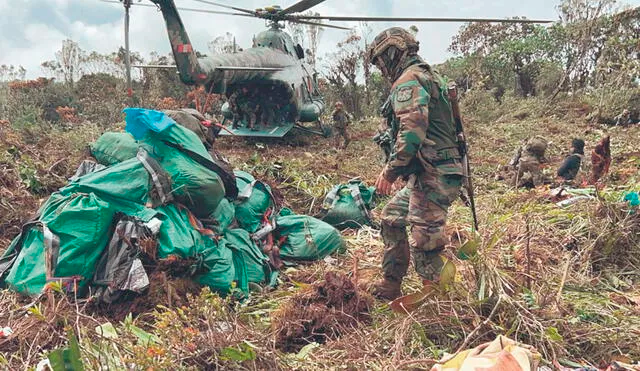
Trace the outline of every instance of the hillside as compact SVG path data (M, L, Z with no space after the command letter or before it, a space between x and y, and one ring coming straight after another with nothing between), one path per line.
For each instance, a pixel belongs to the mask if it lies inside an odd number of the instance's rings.
M373 302L367 317L346 321L337 310L317 330L335 337L321 344L314 343L292 353L284 353L281 332L298 317L313 318L312 312L298 313L298 300L328 278L338 281L346 296L356 290L327 272L338 272L357 284L365 300L368 284L378 278L383 246L378 231L370 228L343 231L348 251L312 265L286 269L277 290L253 294L248 302L239 303L223 299L182 279L161 278L153 281L150 293L131 304L108 309L77 305L53 290L35 303L7 291L0 291L0 327L9 326L15 333L8 339L0 339L0 367L17 370L35 366L51 350L68 344L68 330L77 337L82 360L90 370L106 365L121 369L126 363L136 369L209 369L217 367L244 369L386 369L429 368L446 353L477 345L502 334L537 348L545 365L578 363L604 366L615 359L627 362L640 360L637 338L640 334L640 217L621 202L624 192L639 189L640 155L632 139L640 137L640 127L612 127L586 121L593 107L567 96L551 106L543 98L506 98L501 105L479 107L466 102L463 108L470 142L480 226L479 237L472 236L470 211L457 200L448 222L449 247L452 252L463 244L478 243L478 258L460 262L455 284L447 293L430 298L410 316L392 313L383 302ZM358 176L372 185L382 165L380 151L371 140L378 121L370 117L352 125L354 141L345 152L333 150L331 139L298 135L286 140L259 141L225 137L218 140L216 148L238 169L242 169L271 184L285 205L300 213L314 215L331 186ZM63 185L87 153L85 147L105 130L90 124L22 129L0 123L0 252L19 233L20 227L52 191ZM604 134L611 134L612 167L597 198L560 208L551 199L550 186L529 190L516 189L493 178L498 166L507 162L522 140L538 134L550 141L548 174L553 174L575 136L585 139L587 154ZM414 292L421 286L412 270L403 291ZM380 199L374 211L376 219L386 199ZM105 329L105 336L97 335L97 325Z

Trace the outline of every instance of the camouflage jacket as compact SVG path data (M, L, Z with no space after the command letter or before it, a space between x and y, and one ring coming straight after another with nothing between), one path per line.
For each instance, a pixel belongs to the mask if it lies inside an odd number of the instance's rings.
M338 127L342 128L346 127L351 120L350 119L350 115L343 109L337 109L332 112L332 118L335 126Z
M243 110L245 111L251 108L250 105L250 97L246 94L240 91L236 90L230 95L228 100L230 108L233 110Z
M462 167L459 161L461 157L458 148L455 124L450 103L448 97L446 83L427 63L417 63L408 67L394 83L391 89L391 102L394 114L399 126L392 152L384 171L384 177L391 183L401 176L405 177L411 174L423 171L437 171L444 174L457 174L462 175Z

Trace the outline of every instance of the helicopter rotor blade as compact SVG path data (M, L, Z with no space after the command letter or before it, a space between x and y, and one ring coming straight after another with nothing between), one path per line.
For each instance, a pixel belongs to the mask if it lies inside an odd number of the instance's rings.
M325 1L326 0L301 0L293 5L279 12L278 15L284 15L292 13L304 12L305 11Z
M205 4L217 6L229 9L243 12L248 14L255 15L255 11L250 10L227 5L211 1L205 0L191 0L193 1Z
M348 16L302 16L295 16L296 19L321 20L321 19L333 21L371 21L376 22L380 21L401 22L468 22L513 23L551 23L554 21L549 20L519 19L477 18L443 18L421 17L370 17Z
M231 15L249 17L253 18L253 16L248 14L219 11L191 8L185 8L177 7L176 9L184 11L197 12L212 14ZM153 8L158 9L156 5L136 3L132 3L129 5L142 7ZM106 3L122 4L122 1L112 0L97 0Z
M345 30L352 30L352 28L322 23L317 22L313 22L292 18L294 19L288 19L287 21L289 22L305 24L317 26L321 27L325 27L338 29Z

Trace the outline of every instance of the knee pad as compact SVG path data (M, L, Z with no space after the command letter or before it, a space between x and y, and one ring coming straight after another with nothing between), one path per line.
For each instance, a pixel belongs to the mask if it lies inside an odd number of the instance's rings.
M443 250L446 244L444 229L444 223L428 223L424 225L413 225L411 228L411 235L413 242L413 248L420 251L424 251L428 252L433 251L439 251Z

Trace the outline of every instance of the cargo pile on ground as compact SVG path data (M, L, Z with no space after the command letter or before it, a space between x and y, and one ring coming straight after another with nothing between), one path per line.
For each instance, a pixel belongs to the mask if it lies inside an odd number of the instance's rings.
M211 155L198 135L163 112L136 108L126 108L127 125L125 133L106 133L91 145L91 151L97 162L84 161L67 185L51 195L32 220L23 225L21 233L12 242L0 260L0 285L25 295L37 297L52 285L78 297L90 297L94 302L110 304L146 292L152 281L149 274L161 266L167 267L174 275L186 277L224 296L231 294L246 298L252 287L274 287L277 283L278 269L302 261L315 261L345 247L339 231L323 221L279 207L267 184L242 171L230 171L228 165Z

